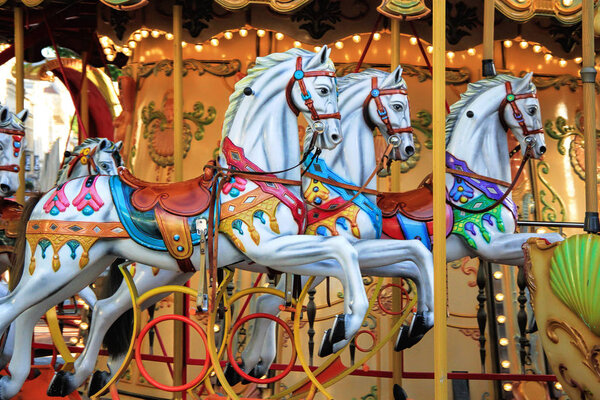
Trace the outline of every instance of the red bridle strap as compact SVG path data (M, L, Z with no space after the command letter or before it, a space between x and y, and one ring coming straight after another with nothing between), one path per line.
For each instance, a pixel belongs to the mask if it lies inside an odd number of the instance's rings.
M12 165L1 165L0 167L0 171L5 171L18 173L20 170L20 166L15 164L10 164Z
M10 129L6 128L0 128L0 134L5 134L9 135L14 136L13 143L15 147L14 151L16 156L19 153L22 143L17 143L22 141L22 139L25 135L25 132L21 130ZM20 170L20 166L16 164L11 164L7 165L0 165L0 171L5 171L18 173ZM15 146L19 145L19 147Z
M0 128L0 134L6 134L16 136L25 136L25 132L21 130L10 129L4 128Z
M413 131L411 126L403 128L394 128L391 123L387 110L381 100L381 96L399 94L407 96L408 94L405 89L378 89L377 77L372 77L371 84L371 90L364 102L362 108L364 120L372 131L375 129L376 125L370 117L368 108L371 100L374 100L376 105L378 114L381 120L386 125L387 134L390 135L401 133L412 133Z
M537 98L537 94L534 92L523 94L513 94L511 82L505 82L506 95L498 109L500 121L505 131L508 131L508 126L504 117L505 106L510 105L513 112L513 116L521 128L524 136L536 134L543 134L543 128L539 128L534 130L529 130L524 120L523 115L518 106L516 100L528 98Z
M301 94L306 106L311 114L311 119L314 121L332 118L340 119L341 117L339 112L326 114L319 114L315 108L310 92L309 92L303 79L306 77L310 77L325 76L335 78L336 76L334 71L308 71L304 72L302 69L302 58L297 56L296 65L296 70L293 76L288 83L286 90L286 98L288 105L295 115L299 115L299 110L293 102L292 97L292 91L294 83L298 83L301 93Z

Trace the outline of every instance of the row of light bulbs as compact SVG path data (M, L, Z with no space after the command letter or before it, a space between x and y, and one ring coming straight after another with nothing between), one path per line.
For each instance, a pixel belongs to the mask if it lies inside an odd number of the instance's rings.
M518 38L514 40L507 39L503 41L503 46L506 48L511 48L516 42L521 49L526 49L531 47L533 52L537 54L544 52L544 60L548 62L553 59L553 55L546 49L538 43L534 43ZM559 66L563 67L563 68L567 66L567 60L560 58L558 62ZM577 64L581 64L582 60L582 57L577 57L572 60Z

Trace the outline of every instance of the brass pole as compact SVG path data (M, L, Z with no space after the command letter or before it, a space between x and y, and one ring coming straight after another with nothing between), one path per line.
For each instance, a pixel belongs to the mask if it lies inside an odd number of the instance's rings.
M14 37L16 81L16 100L15 113L17 113L24 109L24 32L23 9L18 6L14 8ZM22 204L25 202L25 148L21 148L20 157L20 169L18 174L19 184L16 194L16 201Z
M482 71L482 77L488 77L495 76L496 74L494 63L494 15L495 9L494 0L485 0L484 5L483 32L483 48Z
M582 56L583 60L581 74L583 85L584 120L585 148L585 165L586 211L584 223L584 230L590 233L598 233L600 230L600 224L598 219L597 174L596 138L595 101L595 85L596 71L594 67L595 62L594 45L594 29L593 25L594 15L594 0L583 0L582 7Z
M175 181L183 181L183 70L182 47L182 6L177 4L173 6L173 33L174 37L173 68L174 90L174 116L173 120L174 142L174 163ZM183 383L184 363L185 363L183 350L184 330L184 325L180 322L175 322L174 327L174 385L180 385ZM183 315L184 311L184 303L183 294L175 294L174 305L174 310L175 314ZM178 400L182 398L182 393L174 393L174 399Z
M391 49L390 72L393 72L400 63L400 42L401 38L400 25L400 20L392 17L391 22L391 41L390 45ZM395 384L402 386L403 362L403 352L391 352L393 377L390 388L390 394ZM398 193L401 189L401 170L400 162L397 161L391 164L391 190ZM392 307L393 311L400 311L402 298L401 294L398 296L395 292ZM401 278L392 278L392 283L400 285ZM400 317L394 316L392 324Z
M445 55L446 13L445 2L441 0L433 0L433 146L433 183L434 219L433 223L434 239L433 255L434 259L434 291L435 295L434 304L435 315L434 334L434 383L436 400L448 400L447 361L447 280L446 257L446 218L445 161Z
M89 86L89 82L87 76L88 59L89 53L85 50L82 54L83 66L82 73L83 77L80 92L80 102L81 122L84 129L89 136L89 92L88 94ZM79 142L81 142L83 138L79 137Z

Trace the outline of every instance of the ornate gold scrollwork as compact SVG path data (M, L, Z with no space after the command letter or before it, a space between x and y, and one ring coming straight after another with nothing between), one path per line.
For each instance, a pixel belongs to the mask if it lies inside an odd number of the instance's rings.
M466 67L462 67L458 69L454 68L450 68L446 70L446 83L449 84L456 85L465 84L470 82L470 70ZM433 78L427 67L408 64L402 64L403 72L403 76L416 77L420 83ZM342 76L354 72L358 63L345 63L336 65L336 76ZM389 70L390 66L389 64L363 63L361 66L360 71L370 68L376 68Z
M528 20L536 16L550 16L554 17L563 24L575 24L581 20L582 0L575 0L568 2L564 0L495 0L496 8L510 19L523 22Z
M571 339L571 344L577 348L583 357L583 363L600 381L600 363L598 359L598 356L600 352L600 345L595 345L590 349L587 345L582 335L574 328L565 322L554 319L549 319L546 329L546 335L553 343L558 344L560 339L555 331L559 329L564 331Z
M425 4L423 0L383 0L377 9L380 13L390 18L409 20L419 19L429 14L431 11Z
M224 8L230 10L238 10L243 8L247 6L252 3L257 4L262 4L267 5L277 12L282 13L289 13L294 11L300 8L311 0L216 0L216 2Z
M241 61L237 59L218 61L204 61L193 59L185 59L183 62L183 76L187 76L190 71L195 72L200 76L206 73L220 77L228 77L232 76L241 70ZM173 60L162 60L158 62L136 64L131 64L123 68L123 75L132 76L138 80L153 75L155 76L163 72L167 76L171 75L173 71Z

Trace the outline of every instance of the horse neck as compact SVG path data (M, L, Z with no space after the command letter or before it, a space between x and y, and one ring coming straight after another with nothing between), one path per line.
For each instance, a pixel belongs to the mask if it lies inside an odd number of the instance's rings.
M267 74L271 77L263 76L259 77L253 84L257 95L249 96L242 100L227 135L235 145L243 148L245 157L264 171L279 171L295 165L300 162L300 148L298 136L298 120L287 104L285 93L286 81L280 85L268 84L278 75ZM299 180L301 175L298 167L277 175L281 178Z
M57 178L56 184L57 186L69 180L84 176L90 175L90 171L87 164L84 165L78 162L73 168L70 175L68 174L69 168L68 166L61 172Z
M362 105L370 87L359 83L349 88L341 94L339 99L343 140L334 150L322 152L321 157L327 164L331 170L341 177L356 185L361 185L365 183L376 166L373 133L364 120L362 112ZM375 190L377 182L373 178L367 187Z
M465 162L472 171L483 176L510 182L511 178L510 163L506 134L498 118L498 113L497 109L482 120L477 120L462 117L457 121L450 140L447 146L447 151L457 158Z

